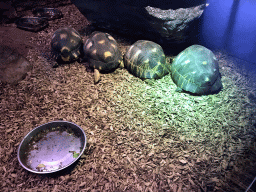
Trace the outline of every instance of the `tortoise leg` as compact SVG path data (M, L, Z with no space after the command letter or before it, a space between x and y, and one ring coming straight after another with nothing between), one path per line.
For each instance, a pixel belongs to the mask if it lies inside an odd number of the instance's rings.
M95 68L94 71L94 83L97 84L100 80L100 74L99 70Z
M122 59L119 63L121 64L119 66L122 70L124 67L124 63Z

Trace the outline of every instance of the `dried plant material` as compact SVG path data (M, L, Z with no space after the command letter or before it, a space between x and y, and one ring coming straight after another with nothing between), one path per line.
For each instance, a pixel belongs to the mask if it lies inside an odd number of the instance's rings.
M187 161L185 160L179 160L181 164L187 164Z

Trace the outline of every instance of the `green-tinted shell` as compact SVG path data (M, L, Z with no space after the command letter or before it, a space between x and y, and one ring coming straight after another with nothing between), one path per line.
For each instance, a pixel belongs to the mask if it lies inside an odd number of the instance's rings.
M97 69L101 71L110 71L118 67L120 64L122 60L122 55L120 50L116 41L112 36L107 33L99 32L93 32L88 38L83 47L84 51L85 57L88 58L90 67Z
M79 33L74 29L69 27L64 27L66 28L61 28L57 30L54 34L52 38L51 45L53 53L54 56L57 61L68 62L72 62L78 59L81 54L82 43L82 39Z
M218 62L214 54L208 49L200 45L192 45L183 51L176 57L171 65L171 76L177 87L181 89L195 94L199 94L199 95L212 93L217 91L222 88L221 77L219 70Z
M128 50L124 56L124 64L128 71L137 77L141 78L142 79L152 79L150 78L156 79L161 78L169 72L166 61L166 59L165 55L161 46L151 41L143 40L138 40L140 41L135 42Z

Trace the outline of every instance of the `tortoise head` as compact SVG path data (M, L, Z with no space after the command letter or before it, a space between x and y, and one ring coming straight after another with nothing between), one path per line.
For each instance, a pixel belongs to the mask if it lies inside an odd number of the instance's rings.
M169 71L170 73L171 68L171 64L174 62L175 56L170 56L166 57L166 64L167 68Z

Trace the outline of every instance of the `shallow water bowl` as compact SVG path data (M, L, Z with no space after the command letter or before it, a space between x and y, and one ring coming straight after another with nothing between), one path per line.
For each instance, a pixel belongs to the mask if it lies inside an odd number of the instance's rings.
M54 121L42 125L37 127L28 133L24 138L20 144L18 150L18 159L20 164L27 170L34 173L43 174L51 173L59 171L64 169L68 167L77 161L84 152L86 145L86 137L85 133L82 128L75 124L70 122L64 121Z

